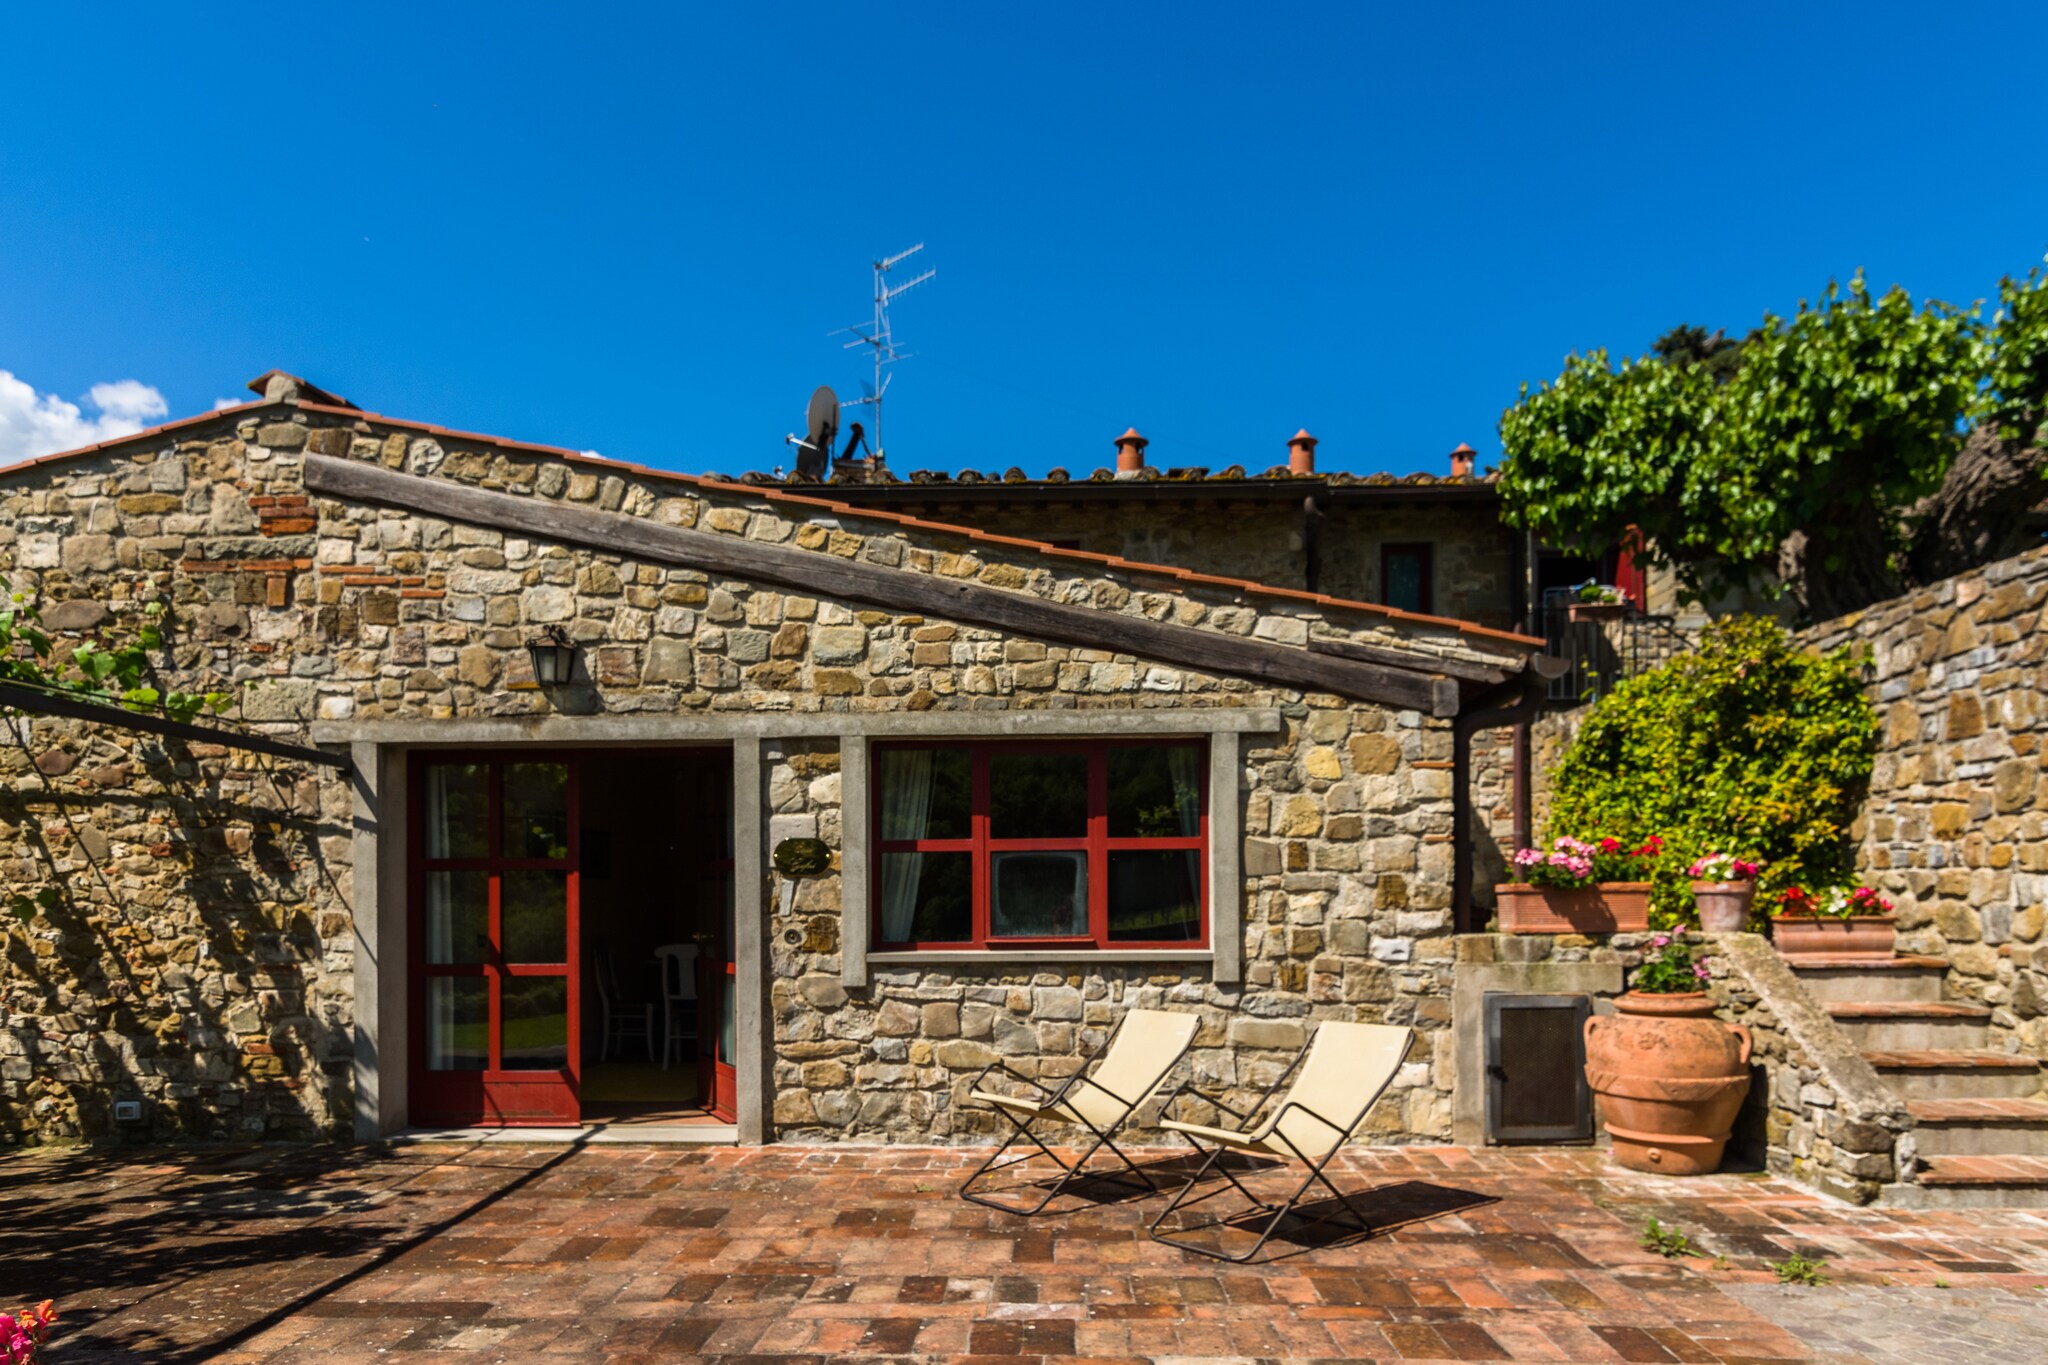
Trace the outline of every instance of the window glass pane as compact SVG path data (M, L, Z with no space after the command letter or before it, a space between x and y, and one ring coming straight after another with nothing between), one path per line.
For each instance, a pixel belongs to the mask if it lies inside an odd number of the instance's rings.
M878 760L881 838L888 840L963 839L971 836L971 757L966 750L896 749L880 751Z
M566 963L567 927L567 871L558 870L520 870L504 872L501 885L501 940L504 960L511 963L532 964Z
M567 859L568 853L568 766L557 763L517 763L505 765L503 784L503 856L508 858Z
M433 964L473 964L485 961L488 944L488 873L481 871L438 871L425 874L426 912L426 962Z
M996 852L991 854L991 937L1060 936L1088 934L1088 856L1083 850L1040 852Z
M1200 835L1200 747L1188 745L1154 746L1110 749L1107 754L1108 808L1108 832L1111 837L1192 837Z
M1112 851L1108 855L1108 936L1111 941L1193 941L1201 938L1198 851Z
M502 1033L500 1047L502 1068L509 1070L556 1070L567 1066L568 1012L567 977L546 977L507 977L502 980L500 999Z
M732 977L721 977L718 991L720 1004L719 1009L717 1035L719 1050L717 1060L731 1065L737 1053L736 1038L736 993L732 987Z
M884 852L881 856L879 897L882 943L949 943L972 941L972 855L966 852L915 853Z
M1088 790L1088 755L1080 753L1026 754L995 753L989 759L991 837L999 839L1080 838L1087 836Z
M425 853L428 858L480 858L488 856L488 766L479 764L433 764L426 769Z
M430 1071L483 1071L488 1066L488 984L483 978L428 977L426 984L426 1025L425 1064Z
M1427 554L1420 550L1401 550L1388 552L1385 558L1385 582L1383 586L1383 600L1385 604L1402 610L1426 612L1431 608L1426 600Z

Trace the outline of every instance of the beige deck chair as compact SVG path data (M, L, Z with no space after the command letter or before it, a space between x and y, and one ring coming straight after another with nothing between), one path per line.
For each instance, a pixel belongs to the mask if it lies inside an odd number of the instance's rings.
M1087 1162L1105 1146L1144 1186L1144 1193L1158 1192L1159 1186L1116 1147L1112 1135L1146 1097L1156 1090L1191 1044L1201 1021L1196 1015L1134 1008L1118 1023L1093 1074L1079 1072L1052 1090L996 1061L976 1078L969 1097L993 1107L1017 1129L959 1189L964 1200L1027 1217L1038 1213L1076 1181L1098 1179L1133 1188L1121 1173L1083 1172ZM1042 1199L1027 1209L1000 1202L971 1187L1000 1170L1035 1159L1034 1152L1004 1161L1003 1154L1020 1140L1027 1140L1063 1171ZM1095 1140L1071 1167L1059 1158L1030 1129L1041 1120L1080 1125ZM1039 1092L1026 1098L987 1088L994 1073Z
M1413 1042L1413 1030L1399 1026L1322 1021L1313 1038L1255 1106L1243 1113L1206 1096L1201 1097L1238 1120L1240 1127L1231 1129L1163 1119L1160 1127L1183 1135L1200 1153L1209 1148L1207 1159L1150 1227L1154 1240L1219 1260L1241 1263L1253 1260L1310 1187L1320 1181L1341 1208L1357 1221L1355 1231L1369 1235L1372 1226L1325 1176L1325 1166L1357 1128L1391 1082ZM1183 1234L1238 1223L1258 1214L1271 1214L1253 1247L1239 1257L1161 1234L1160 1227L1174 1211L1224 1192L1221 1186L1191 1201L1188 1197L1214 1167L1253 1207L1243 1213L1175 1230ZM1229 1150L1299 1160L1308 1166L1308 1174L1287 1198L1278 1203L1260 1201L1219 1160ZM1313 1215L1311 1221L1341 1223L1332 1212ZM1169 1097L1168 1106L1192 1088L1184 1084ZM1275 1098L1290 1076L1294 1078L1284 1097ZM1253 1121L1271 1105L1263 1121Z

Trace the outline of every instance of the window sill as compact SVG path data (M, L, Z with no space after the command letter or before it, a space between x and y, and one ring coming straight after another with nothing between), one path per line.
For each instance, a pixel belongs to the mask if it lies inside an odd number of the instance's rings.
M1211 947L1155 949L1100 949L1075 947L1066 949L870 951L865 960L874 967L1035 964L1071 967L1087 964L1212 963L1215 955Z

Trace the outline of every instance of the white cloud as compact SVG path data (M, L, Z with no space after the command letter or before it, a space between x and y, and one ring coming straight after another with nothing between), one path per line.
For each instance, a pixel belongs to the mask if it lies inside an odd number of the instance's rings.
M89 391L87 400L109 418L119 421L149 422L167 416L168 406L162 392L151 386L130 379L94 385Z
M131 379L93 385L83 403L95 415L88 416L80 404L39 392L7 370L0 370L0 464L68 450L132 434L168 414L168 403L157 388Z
M240 398L229 397L225 398L217 398L212 405L212 410L217 412L225 409L239 406L252 400L245 398Z

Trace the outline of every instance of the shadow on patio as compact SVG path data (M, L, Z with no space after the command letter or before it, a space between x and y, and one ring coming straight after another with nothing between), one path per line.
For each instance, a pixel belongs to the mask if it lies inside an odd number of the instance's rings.
M2048 1226L2024 1211L1974 1210L1965 1216L1849 1208L1774 1181L1735 1175L1663 1180L1620 1171L1597 1149L1356 1148L1341 1154L1330 1175L1376 1225L1371 1238L1300 1236L1252 1266L1222 1266L1155 1243L1145 1233L1161 1202L1076 1200L1073 1213L1025 1219L965 1203L953 1194L981 1153L929 1148L551 1146L491 1144L125 1154L19 1152L0 1163L0 1257L13 1298L55 1297L66 1317L52 1341L52 1365L101 1359L345 1365L421 1350L629 1362L771 1357L786 1365L971 1354L1126 1361L1163 1356L1455 1360L1715 1361L1804 1358L1796 1295L1784 1301L1758 1249L1788 1247L1826 1260L1842 1292L1968 1275L1959 1285L2031 1309L2048 1274ZM1691 1232L1704 1254L1670 1261L1636 1244L1648 1215ZM1187 1165L1156 1149L1134 1154L1162 1177Z

